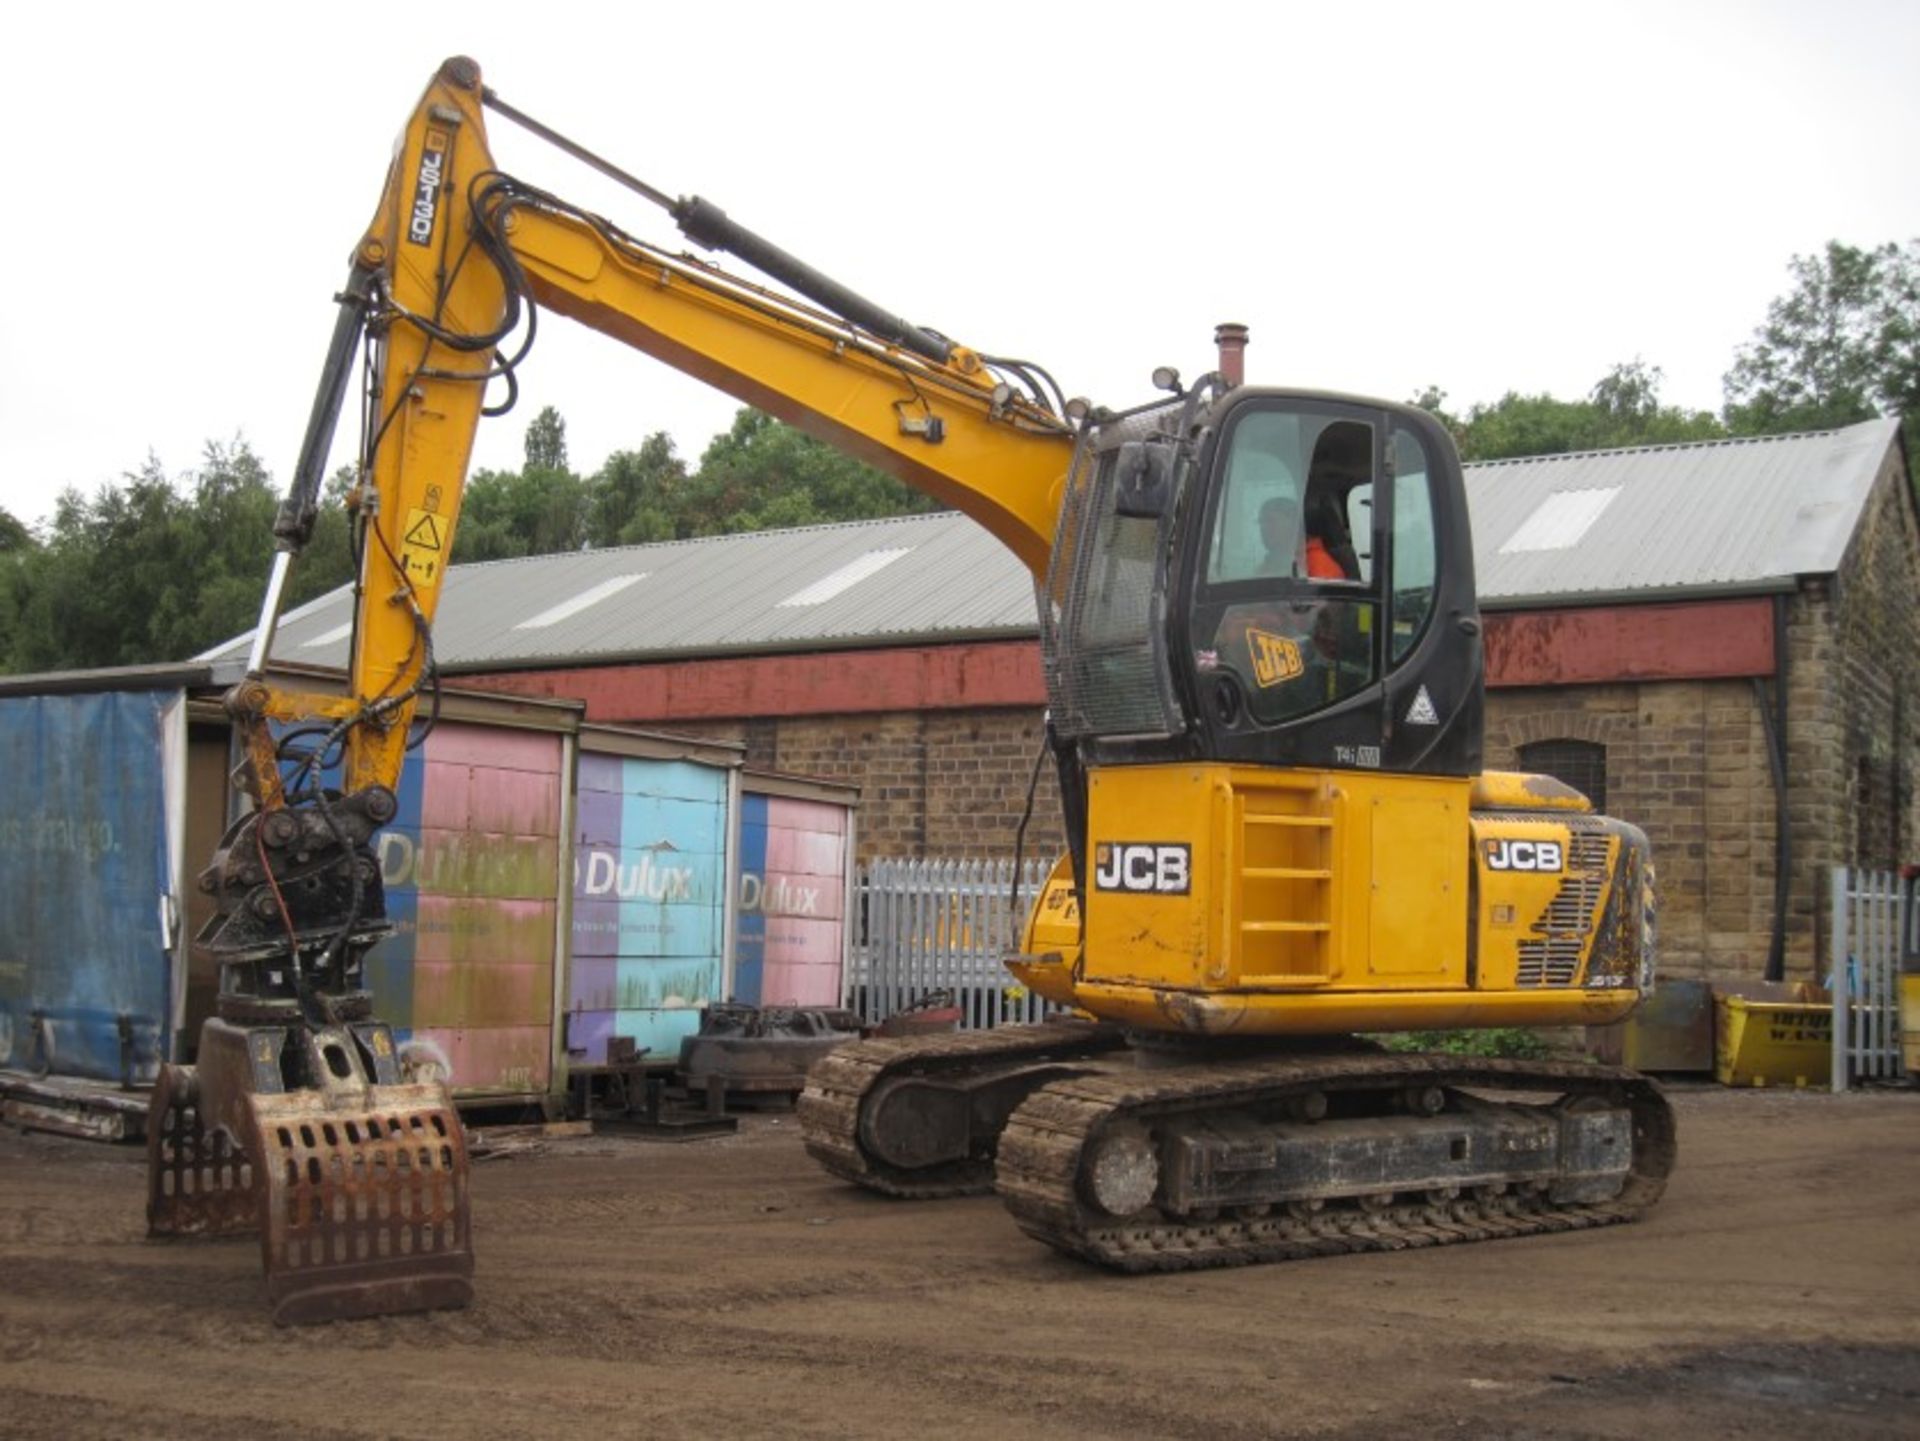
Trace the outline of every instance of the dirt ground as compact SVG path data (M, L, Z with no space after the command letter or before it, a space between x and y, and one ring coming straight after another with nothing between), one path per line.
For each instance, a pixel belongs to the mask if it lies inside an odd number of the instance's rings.
M1920 1094L1732 1093L1704 1087L1676 1090L1682 1159L1666 1198L1648 1221L1629 1227L1475 1245L1158 1277L1113 1277L1048 1252L1018 1233L993 1197L908 1205L830 1182L805 1158L792 1116L753 1116L738 1137L670 1145L593 1136L476 1164L473 1185L479 1296L471 1310L286 1331L267 1322L253 1242L151 1243L143 1239L143 1159L137 1149L0 1131L0 1437L912 1437L1391 1436L1860 1438L1920 1434Z

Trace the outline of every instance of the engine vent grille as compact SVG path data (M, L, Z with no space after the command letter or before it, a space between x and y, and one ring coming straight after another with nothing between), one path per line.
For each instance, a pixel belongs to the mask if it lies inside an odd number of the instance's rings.
M1518 942L1517 984L1526 987L1566 987L1574 982L1591 939L1608 874L1609 836L1603 831L1587 831L1576 825L1569 848L1567 872L1556 894L1531 929L1537 938Z

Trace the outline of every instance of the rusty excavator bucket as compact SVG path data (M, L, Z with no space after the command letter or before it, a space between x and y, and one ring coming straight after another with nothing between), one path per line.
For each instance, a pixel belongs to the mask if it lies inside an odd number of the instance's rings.
M468 1305L472 1296L473 1257L465 1135L444 1079L417 1079L404 1069L389 1026L374 1018L363 965L367 951L390 930L371 839L397 808L391 790L374 786L346 796L324 793L308 806L257 809L232 825L199 883L218 907L196 938L196 950L221 966L216 1014L203 1023L196 1064L164 1066L153 1093L148 1122L148 1224L153 1237L223 1237L258 1232L268 1297L276 1323L297 1324Z
M303 1324L390 1313L466 1306L471 1299L473 1262L468 1194L468 1160L462 1127L444 1083L402 1080L389 1027L373 1021L341 1025L237 1024L217 1018L204 1023L197 1066L165 1066L155 1089L149 1120L149 1234L158 1237L260 1235L267 1293L276 1324ZM318 1078L319 1085L288 1085L288 1074Z

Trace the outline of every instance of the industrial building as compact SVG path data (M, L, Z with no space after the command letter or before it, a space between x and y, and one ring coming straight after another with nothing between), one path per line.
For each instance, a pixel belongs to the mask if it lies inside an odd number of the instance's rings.
M1834 864L1889 865L1909 856L1919 817L1912 776L1920 659L1920 530L1898 423L1879 419L1840 430L1508 461L1467 466L1489 682L1486 764L1554 773L1650 832L1661 873L1662 968L1667 975L1722 979L1827 973L1825 877ZM1034 772L1045 697L1028 572L969 519L948 513L454 567L436 631L439 658L460 684L530 697L579 699L589 721L659 729L742 746L748 763L859 787L860 856L1007 854ZM337 665L345 659L349 598L340 591L286 619L279 638L283 658ZM1057 795L1042 767L1027 853L1062 845Z

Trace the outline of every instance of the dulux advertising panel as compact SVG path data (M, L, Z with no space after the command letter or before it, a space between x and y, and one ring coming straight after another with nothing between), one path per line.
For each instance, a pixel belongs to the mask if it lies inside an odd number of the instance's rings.
M605 1065L609 1038L628 1037L656 1061L677 1058L680 1040L696 1032L701 1008L720 997L723 962L728 773L724 768L690 762L583 753L579 760L573 875L571 964L566 1019L566 1048L575 1064Z

